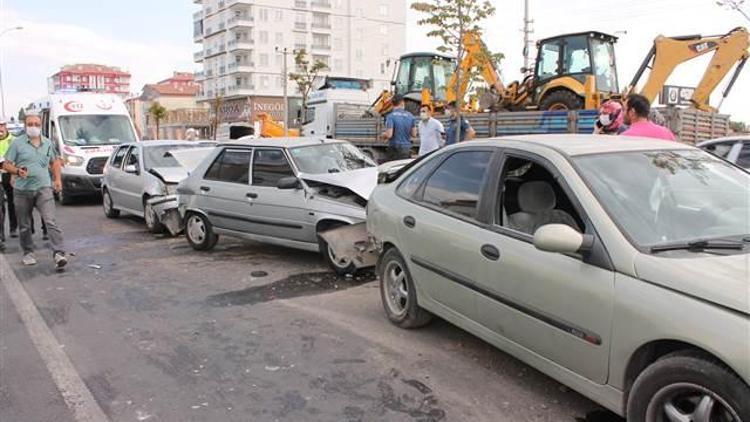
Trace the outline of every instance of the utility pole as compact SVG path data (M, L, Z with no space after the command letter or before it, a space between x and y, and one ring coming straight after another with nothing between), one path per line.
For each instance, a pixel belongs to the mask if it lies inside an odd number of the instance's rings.
M533 20L530 19L530 15L529 4L530 0L524 0L524 25L523 29L524 35L524 46L523 50L524 60L524 67L523 72L524 74L528 72L530 68L531 64L531 50L530 45L531 41L530 37L533 32L531 25L533 24Z
M283 103L284 115L284 136L288 138L288 130L289 114L288 105L289 107L288 98L288 85L287 78L288 80L287 69L287 56L293 52L289 51L286 47L282 48L277 46L275 49L277 53L283 54L283 68L282 72L284 105Z
M462 7L464 0L457 0L457 12L459 23L459 36L457 49L456 78L457 83L455 88L456 92L456 113L455 122L456 126L455 135L455 143L458 144L461 140L461 135L462 117L461 112L463 99L461 96L460 88L461 84L461 64L463 52L463 39L465 31L464 28L464 19Z

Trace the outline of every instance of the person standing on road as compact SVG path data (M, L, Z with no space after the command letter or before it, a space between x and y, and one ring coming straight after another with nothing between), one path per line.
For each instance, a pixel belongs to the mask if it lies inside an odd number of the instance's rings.
M14 138L12 134L8 131L6 117L0 117L0 175L2 186L0 190L0 245L5 241L5 215L7 215L10 223L10 237L17 237L17 223L14 206L13 195L13 189L11 181L11 175L3 170L1 164L4 159L5 154L8 150Z
M426 105L423 105L420 110L420 121L418 125L418 131L420 139L420 145L418 155L421 156L426 155L435 151L442 147L444 143L443 137L444 133L444 127L440 121L432 117L432 112L430 107Z
M383 134L383 138L388 141L387 161L392 161L411 158L411 153L412 143L411 138L416 136L415 117L404 109L404 98L399 95L395 95L392 100L393 110L386 116L386 130Z
M609 100L604 102L599 109L599 115L595 123L594 134L618 135L624 133L628 128L628 126L624 124L624 117L623 106L619 101L613 100Z
M457 141L456 133L458 124L456 123L458 113L456 101L452 101L446 105L446 113L449 118L448 129L445 131L446 135L446 140L445 145L450 145L468 140L474 139L476 135L475 131L468 121L462 115L460 118L460 135Z
M676 141L674 134L668 129L649 120L651 109L649 100L643 96L638 94L628 96L625 106L625 112L624 117L625 123L629 125L629 129L622 133L623 136L639 137L643 137L659 139L671 141Z
M18 137L11 145L5 156L4 170L16 176L14 194L15 203L20 230L20 242L24 254L22 262L28 266L36 264L31 229L32 210L36 208L47 226L53 249L53 258L57 269L61 269L68 263L63 247L63 238L55 217L55 206L53 190L58 193L62 188L61 173L61 162L51 141L41 135L42 122L38 115L28 114L25 119L26 134Z

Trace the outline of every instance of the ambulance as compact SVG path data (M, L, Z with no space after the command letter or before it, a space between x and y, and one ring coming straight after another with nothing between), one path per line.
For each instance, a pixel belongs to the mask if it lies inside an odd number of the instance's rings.
M104 168L115 146L124 143L138 141L137 133L127 109L121 98L115 95L89 92L78 92L74 93L56 93L30 104L26 113L32 112L41 116L44 136L51 139L63 161L62 178L63 188L57 197L62 205L70 204L74 197L93 195L100 193L101 183Z

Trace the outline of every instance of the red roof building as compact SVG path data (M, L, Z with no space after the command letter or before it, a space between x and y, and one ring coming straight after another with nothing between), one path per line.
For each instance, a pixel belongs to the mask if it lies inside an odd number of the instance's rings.
M64 66L50 78L50 87L52 92L65 91L65 90L86 91L117 94L123 96L129 95L131 74L116 67L94 64L75 64Z

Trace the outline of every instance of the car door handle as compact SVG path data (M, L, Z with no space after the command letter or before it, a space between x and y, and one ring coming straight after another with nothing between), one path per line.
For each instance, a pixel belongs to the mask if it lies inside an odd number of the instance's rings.
M487 244L488 245L483 245L481 248L481 252L484 257L490 260L495 261L499 260L500 256L500 252L495 246Z
M210 190L210 188L205 186L201 186L200 189L201 191L205 192L209 192Z
M246 196L247 198L251 199L255 199L259 196L258 195L257 193L247 193Z
M403 220L404 225L409 228L414 228L416 224L416 221L414 217L410 216L406 216Z

